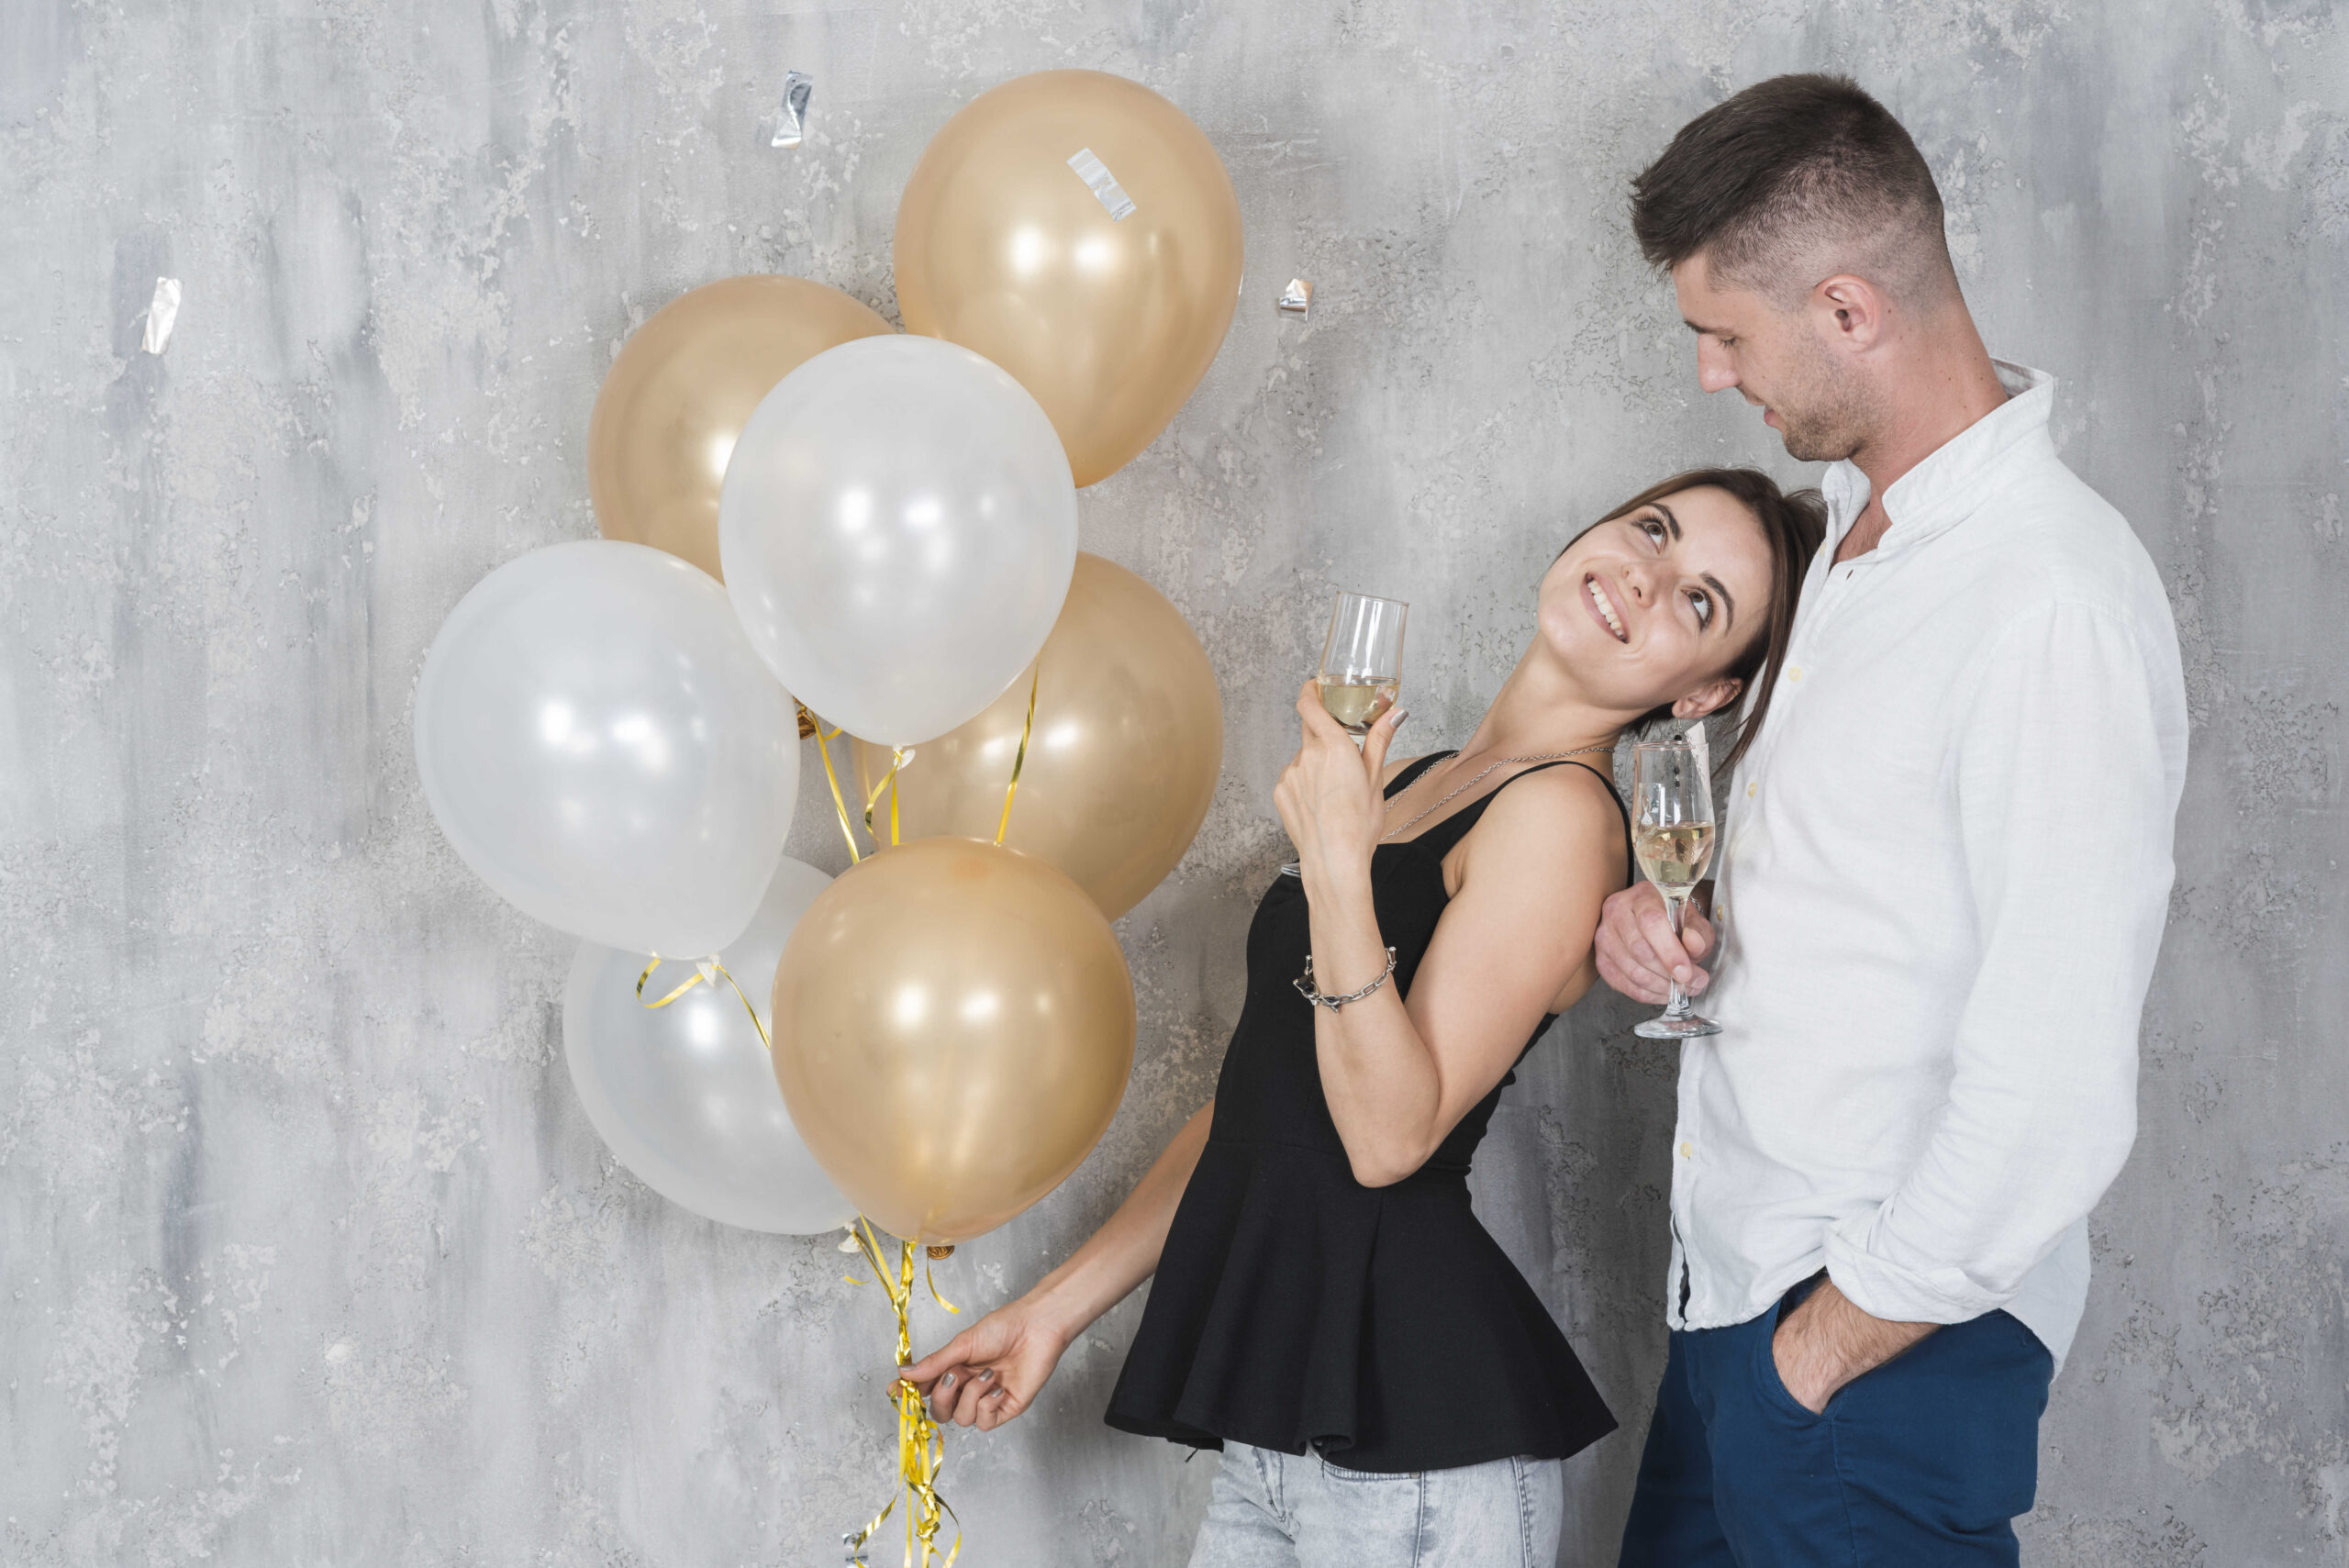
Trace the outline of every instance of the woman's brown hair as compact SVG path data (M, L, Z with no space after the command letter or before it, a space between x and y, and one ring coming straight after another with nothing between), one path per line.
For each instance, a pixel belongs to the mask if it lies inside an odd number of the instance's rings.
M1715 766L1724 774L1733 769L1761 728L1789 647L1794 618L1805 573L1825 537L1826 507L1817 490L1785 491L1766 473L1752 468L1702 468L1687 471L1657 483L1613 508L1575 536L1576 539L1604 523L1622 518L1683 491L1707 486L1721 489L1738 501L1760 527L1770 550L1772 573L1765 628L1725 674L1742 683L1743 716L1734 744ZM1668 703L1642 717L1634 728L1663 721L1672 716Z

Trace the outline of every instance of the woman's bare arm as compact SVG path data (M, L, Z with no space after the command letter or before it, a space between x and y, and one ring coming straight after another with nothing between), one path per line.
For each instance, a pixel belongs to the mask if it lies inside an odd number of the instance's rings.
M1028 1409L1071 1341L1155 1271L1173 1219L1206 1141L1214 1106L1212 1100L1184 1125L1122 1205L1071 1257L1018 1300L988 1315L899 1374L930 1396L935 1418L989 1429Z
M1375 1187L1417 1172L1464 1114L1498 1083L1545 1012L1587 963L1602 903L1622 883L1620 817L1598 781L1562 768L1517 784L1492 803L1456 854L1458 883L1414 980L1408 1006L1391 983L1340 1010L1316 1009L1316 1044L1322 1087L1357 1180ZM1371 894L1370 858L1379 829L1378 791L1386 739L1375 727L1362 753L1310 697L1299 701L1306 732L1298 761L1282 781L1281 808L1298 849L1309 903L1316 984L1325 994L1344 994L1377 977L1386 962Z

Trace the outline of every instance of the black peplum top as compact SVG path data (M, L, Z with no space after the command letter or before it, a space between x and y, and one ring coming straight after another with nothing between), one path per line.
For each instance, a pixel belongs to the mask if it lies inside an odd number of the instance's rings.
M1260 904L1249 932L1247 995L1220 1073L1209 1135L1176 1212L1138 1332L1105 1417L1111 1427L1208 1449L1230 1440L1301 1455L1310 1447L1344 1467L1376 1473L1450 1468L1512 1456L1566 1457L1604 1436L1617 1425L1541 1300L1472 1213L1466 1182L1471 1158L1514 1071L1466 1114L1417 1173L1378 1189L1357 1183L1323 1095L1316 1057L1313 1006L1292 986L1310 950L1307 900L1299 879L1279 875ZM1397 949L1396 985L1407 993L1447 902L1441 861L1479 818L1497 789L1416 839L1378 847L1372 862L1375 906L1384 940ZM1386 789L1390 798L1448 752L1407 767Z

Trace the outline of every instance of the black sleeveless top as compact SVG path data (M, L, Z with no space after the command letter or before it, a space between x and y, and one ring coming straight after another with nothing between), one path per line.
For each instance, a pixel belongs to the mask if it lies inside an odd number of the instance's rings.
M1466 1182L1471 1158L1514 1071L1466 1114L1417 1173L1385 1188L1357 1183L1325 1099L1314 1046L1314 1007L1292 986L1310 950L1307 899L1299 878L1276 876L1249 929L1247 995L1220 1073L1209 1135L1173 1221L1142 1319L1105 1418L1124 1430L1219 1450L1225 1440L1299 1454L1311 1446L1347 1468L1383 1473L1451 1468L1511 1456L1565 1457L1603 1437L1617 1425L1543 1305L1472 1212ZM1498 788L1417 839L1378 846L1372 862L1375 908L1383 939L1397 951L1396 986L1407 993L1448 899L1441 862L1478 819ZM1390 799L1448 753L1437 753L1405 769L1386 789Z

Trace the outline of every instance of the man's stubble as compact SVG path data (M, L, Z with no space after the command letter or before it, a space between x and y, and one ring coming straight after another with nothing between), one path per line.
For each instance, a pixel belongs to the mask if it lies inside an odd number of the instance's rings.
M1824 347L1805 333L1797 339L1802 346L1787 395L1769 405L1778 417L1785 450L1799 462L1831 462L1853 458L1881 422L1882 411L1875 391L1848 367L1839 364Z

